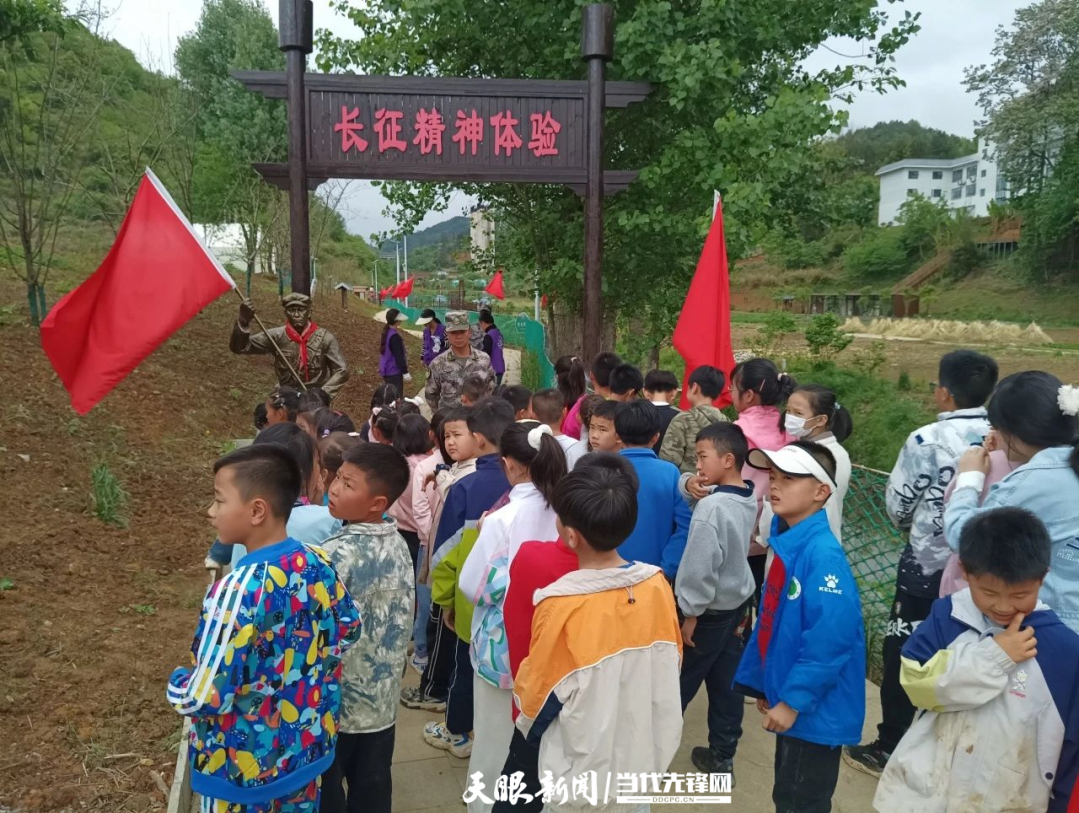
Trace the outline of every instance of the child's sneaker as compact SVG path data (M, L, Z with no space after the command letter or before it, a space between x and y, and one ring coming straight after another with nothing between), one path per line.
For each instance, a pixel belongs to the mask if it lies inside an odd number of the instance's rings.
M430 711L444 712L446 708L446 701L430 697L426 695L417 687L404 687L401 691L401 702L406 708Z
M437 748L449 751L453 756L463 759L471 755L473 739L471 734L453 735L448 729L445 723L432 721L424 725L423 737L427 743Z
M428 663L428 657L420 658L414 653L409 656L408 663L409 666L422 677L424 671Z
M735 781L733 767L733 760L720 758L710 747L694 747L691 752L691 761L696 768L704 773L729 774L731 778L731 788L734 789Z
M854 769L875 777L880 777L890 757L889 753L883 752L878 739L866 745L850 746L844 746L842 754L844 761Z

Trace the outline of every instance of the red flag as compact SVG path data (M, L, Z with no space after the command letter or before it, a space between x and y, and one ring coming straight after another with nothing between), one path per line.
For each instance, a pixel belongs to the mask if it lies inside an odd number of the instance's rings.
M393 289L394 286L390 286L380 290L379 294L380 300L387 298Z
M686 362L680 406L685 410L689 407L687 395L689 375L699 366L710 365L721 369L726 379L724 390L714 402L718 408L731 404L729 392L730 376L735 365L731 341L729 273L723 226L722 203L718 202L711 227L708 234L673 335L673 345Z
M505 298L503 279L503 270L499 269L484 290L484 292L490 294L500 300L504 300Z
M413 289L415 278L413 277L408 279L396 286L393 293L393 297L399 299L403 299L411 295Z
M85 415L153 351L208 304L236 285L217 259L211 254L155 175L147 170L110 252L96 271L54 306L41 326L41 344L70 396L72 408Z

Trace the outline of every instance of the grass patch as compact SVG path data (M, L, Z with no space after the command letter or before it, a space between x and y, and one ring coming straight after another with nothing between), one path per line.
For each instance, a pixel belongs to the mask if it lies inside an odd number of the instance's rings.
M91 470L91 493L92 505L95 516L105 524L123 528L127 526L127 518L124 513L128 500L128 495L119 480L111 471L107 463L101 461Z
M538 355L533 351L522 348L520 351L521 361L521 368L520 372L521 384L528 388L534 392L544 388L542 371Z

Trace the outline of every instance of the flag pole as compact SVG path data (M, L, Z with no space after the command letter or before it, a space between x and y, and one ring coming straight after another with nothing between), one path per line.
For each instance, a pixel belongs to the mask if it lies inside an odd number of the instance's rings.
M254 319L265 335L277 355L284 363L300 385L304 392L308 392L308 388L289 360L274 340L266 327L258 316L257 312L253 312ZM246 304L247 300L237 287L233 286L234 291L242 302Z

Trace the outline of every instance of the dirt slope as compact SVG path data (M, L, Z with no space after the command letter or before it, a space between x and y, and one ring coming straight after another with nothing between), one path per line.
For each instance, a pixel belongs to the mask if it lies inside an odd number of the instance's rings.
M170 783L181 719L165 703L164 690L169 671L186 657L206 581L202 561L213 533L203 512L212 494L211 465L230 438L252 436L251 412L274 384L270 359L233 356L226 347L237 304L231 295L212 304L150 358L84 419L76 416L25 318L25 307L0 311L0 466L6 505L0 516L0 585L0 642L0 804L27 811L93 810L142 811L165 809L152 772ZM354 374L335 406L362 423L377 376L378 327L356 300L343 312L338 296L316 302L315 320L337 334ZM130 493L127 528L108 527L96 519L90 508L90 470L105 461ZM255 302L268 325L282 323L274 286L256 291ZM0 283L0 302L25 302L24 293L6 280ZM419 360L419 342L407 338L409 358Z

